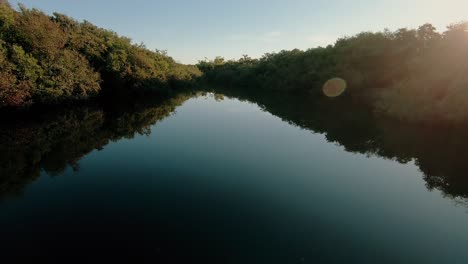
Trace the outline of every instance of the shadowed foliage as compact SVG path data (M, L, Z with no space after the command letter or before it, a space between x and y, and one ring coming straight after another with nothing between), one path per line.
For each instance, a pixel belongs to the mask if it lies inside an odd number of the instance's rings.
M400 29L394 32L386 30L382 32L364 32L351 37L340 38L334 45L310 49L305 51L297 50L266 54L261 59L255 59L245 56L238 60L225 61L221 56L211 60L200 61L198 66L205 74L204 78L207 83L224 86L243 87L247 89L261 89L266 92L273 90L300 93L306 92L312 94L317 101L323 99L322 86L330 79L339 77L347 81L347 89L343 96L370 106L374 111L388 115L398 119L420 122L460 122L468 119L468 63L468 23L459 23L448 26L446 32L440 33L430 24L425 24L416 29Z

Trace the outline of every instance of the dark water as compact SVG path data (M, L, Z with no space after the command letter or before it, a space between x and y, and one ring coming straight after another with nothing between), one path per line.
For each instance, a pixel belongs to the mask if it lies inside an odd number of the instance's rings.
M117 111L91 107L59 111L28 120L2 122L0 130L0 257L8 264L26 258L65 262L80 260L84 263L125 261L133 263L468 263L468 180L465 176L468 165L468 129L461 127L416 127L376 118L363 113L351 112L348 105L317 105L302 97L268 96L233 94L228 95L180 95L160 104Z

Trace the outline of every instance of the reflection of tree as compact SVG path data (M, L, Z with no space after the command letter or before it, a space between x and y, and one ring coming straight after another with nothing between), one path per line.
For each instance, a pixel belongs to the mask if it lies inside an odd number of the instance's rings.
M354 104L340 98L312 103L308 96L279 93L270 93L231 89L227 90L216 89L218 99L223 98L222 94L256 103L265 110L279 117L286 122L311 131L324 134L327 140L340 145L349 152L378 156L404 163L414 160L424 174L428 189L438 189L444 192L447 196L455 198L468 198L468 177L464 176L468 168L468 140L464 137L468 132L468 126L448 127L433 127L408 125L390 120L377 119L366 109L360 109ZM0 126L0 196L20 193L24 186L37 178L42 169L51 175L58 175L69 166L75 170L79 169L79 159L95 149L100 150L110 142L125 138L132 138L138 134L148 134L152 125L170 115L177 107L193 95L181 94L160 103L152 103L122 108L120 104L117 108L113 107L98 108L84 107L31 117L30 121L16 122L3 122Z
M468 132L468 126L437 127L417 126L392 120L377 118L366 109L361 109L357 105L339 98L322 101L311 100L306 96L281 93L264 92L216 88L217 92L223 92L225 95L257 103L265 110L281 118L289 123L314 132L324 134L327 140L343 146L346 151L368 155L374 155L404 163L414 160L416 164L424 174L424 179L429 189L440 189L448 197L468 199L468 176L464 174L468 171L468 140L465 136Z
M119 110L105 108L91 107L79 107L51 113L42 113L21 122L13 121L3 122L0 126L0 196L12 195L21 193L23 187L37 178L42 170L46 171L49 175L58 175L69 166L74 170L79 170L78 160L95 149L100 150L111 141L118 140L122 138L132 138L138 134L148 134L152 125L170 115L178 106L191 97L191 94L180 94L161 103L148 103L144 106L134 106Z
M419 167L424 174L424 178L429 189L437 189L442 190L448 196L455 197L468 198L468 178L466 174L468 170L468 141L465 136L468 132L468 126L447 127L407 126L403 126L394 122L388 121L379 123L380 132L384 135L382 145L382 149L397 156L411 157Z

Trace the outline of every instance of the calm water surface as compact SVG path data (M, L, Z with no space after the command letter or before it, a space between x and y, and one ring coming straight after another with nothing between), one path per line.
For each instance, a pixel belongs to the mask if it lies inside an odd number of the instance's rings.
M370 125L315 113L305 103L285 110L277 107L285 98L278 98L256 104L230 97L208 94L200 96L182 96L157 107L139 108L128 112L110 113L102 109L71 111L33 121L11 122L1 128L0 180L0 253L8 259L40 257L62 262L79 259L85 261L133 260L137 263L451 263L468 263L468 207L465 201L465 158L459 142L449 143L454 137L422 134L418 129L405 130L402 126L376 122ZM321 118L330 122L327 126Z

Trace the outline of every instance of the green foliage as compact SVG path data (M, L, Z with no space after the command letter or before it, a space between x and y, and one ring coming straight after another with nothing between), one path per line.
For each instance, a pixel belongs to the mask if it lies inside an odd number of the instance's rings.
M246 56L236 61L225 61L219 57L214 60L199 61L198 67L204 74L205 81L211 84L227 86L239 86L251 89L261 89L265 91L305 92L315 95L315 100L324 100L322 88L326 81L336 77L346 80L347 88L344 97L361 102L372 107L374 111L392 116L397 118L421 122L440 121L459 121L468 119L468 44L468 23L451 24L444 33L440 33L430 24L425 24L416 29L400 29L394 32L386 30L381 32L364 32L351 37L340 38L336 43L325 48L320 47L304 51L296 50L265 54L262 58L255 60Z
M64 48L66 42L68 37L62 29L47 16L37 9L28 9L23 6L20 6L20 11L15 24L16 38L16 42L29 52L33 53L38 57L42 59L54 59L54 55Z
M36 81L43 73L43 69L39 66L38 62L32 55L25 52L21 46L13 45L11 52L11 61L16 65L15 69L16 79L23 80L31 82L31 84L36 82Z
M30 94L29 95L30 86L27 81L18 81L16 76L14 72L15 68L15 65L8 61L7 50L4 42L0 39L0 107L6 106L15 107L26 104Z
M364 32L354 36L341 38L333 45L305 50L281 51L277 53L269 53L258 59L253 59L246 55L237 60L226 60L222 57L198 62L198 66L178 64L162 50L150 51L142 44L135 44L128 38L120 36L114 32L100 28L86 21L80 22L61 14L56 13L51 17L35 9L28 9L20 5L18 10L13 9L7 1L1 0L0 8L0 107L24 107L35 104L59 103L72 100L83 100L99 95L160 93L169 94L178 87L192 85L202 76L205 81L212 84L268 91L274 90L295 93L306 92L313 95L316 100L324 100L322 89L327 80L338 77L347 81L347 89L342 97L358 100L371 107L374 111L402 119L428 122L432 120L457 121L468 119L468 93L466 88L468 84L468 23L451 24L444 33L440 33L430 24L425 24L416 29L403 28L396 31Z
M35 104L46 104L77 100L84 100L102 94L111 95L125 93L138 93L157 92L166 94L175 88L193 84L202 73L194 66L187 66L177 63L164 52L147 50L142 44L134 45L129 38L121 37L114 32L97 27L86 21L80 22L61 14L56 13L51 17L36 9L28 9L20 4L18 12L5 1L0 1L0 58L2 62L0 66L0 107L23 107Z
M100 82L99 74L94 71L83 56L74 51L68 50L58 52L56 60L44 62L43 67L46 71L38 84L34 93L34 97L37 102L46 103L58 103L63 101L85 99L97 95L100 89L99 81Z
M5 39L9 37L11 33L11 28L15 21L15 16L17 15L11 7L8 2L7 2L3 0L1 1L0 2L0 39Z
M53 20L70 36L67 46L72 49L80 52L102 76L105 86L108 90L123 89L132 91L165 90L169 90L171 82L181 84L182 80L187 84L191 83L197 77L202 74L191 66L186 66L177 63L164 52L158 51L149 51L143 44L137 45L133 44L129 38L119 36L114 32L96 27L87 21L80 23L64 15L58 14L54 14Z

